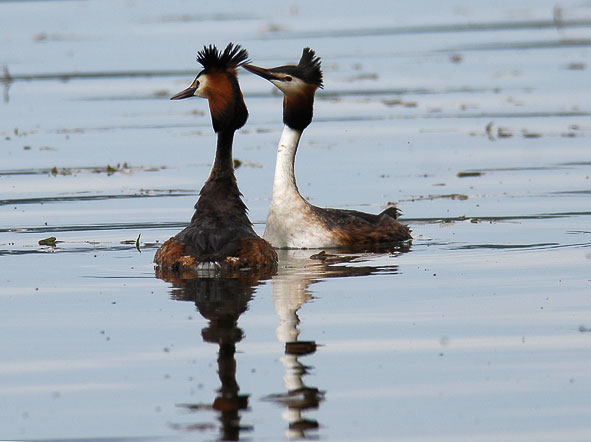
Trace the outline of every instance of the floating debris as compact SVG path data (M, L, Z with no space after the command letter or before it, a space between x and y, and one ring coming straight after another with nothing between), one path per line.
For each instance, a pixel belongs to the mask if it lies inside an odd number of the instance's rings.
M131 239L132 240L124 240L120 241L120 244L129 245L135 245L136 249L141 253L140 244L140 242L141 232L135 240Z
M538 138L542 137L542 134L539 133L529 132L525 130L523 132L523 137L526 138Z
M50 169L50 171L51 175L55 176L59 174L64 176L67 175L72 175L72 170L67 168L63 168L58 170L56 166Z
M418 103L414 101L404 101L400 99L383 99L382 103L388 106L401 106L405 107L410 108L418 107Z
M492 135L492 130L494 123L493 121L492 121L488 123L485 128L485 133L486 133L488 138L492 141L495 141L495 138L493 134Z
M261 27L259 30L260 33L276 33L289 30L289 29L281 24L275 23L270 23Z
M57 243L56 239L57 238L52 236L52 237L45 238L38 241L38 244L42 246L46 246L55 247Z
M316 254L310 256L310 259L323 260L327 259L330 255L325 252L324 250Z
M466 200L469 198L468 195L456 193L452 194L432 195L416 197L409 200L411 201L432 200L438 199L447 198L454 200Z
M464 172L458 172L457 175L458 178L473 177L478 177L483 175L483 173L478 171L466 171Z
M384 99L386 100L382 100L382 103L388 106L392 106L403 105L403 101L399 99Z
M116 166L112 166L109 164L105 167L94 168L92 171L94 173L105 173L105 171L108 175L112 175L116 172L130 172L130 168L127 162L122 163L124 164L117 163Z
M449 198L453 200L466 200L470 197L467 196L469 195L453 193L455 194L451 194L436 196L432 196L431 199L442 198Z
M349 81L366 80L375 80L379 79L379 75L376 73L362 73L348 78L347 80Z
M166 169L166 166L145 167L141 166L135 167L130 166L126 161L122 164L118 163L114 166L108 165L104 167L80 167L72 168L68 167L62 168L55 166L48 170L46 168L44 173L48 173L54 176L59 175L73 175L84 172L89 173L105 173L110 176L116 173L121 173L130 174L135 171L140 171L151 172ZM44 171L44 168L39 170Z

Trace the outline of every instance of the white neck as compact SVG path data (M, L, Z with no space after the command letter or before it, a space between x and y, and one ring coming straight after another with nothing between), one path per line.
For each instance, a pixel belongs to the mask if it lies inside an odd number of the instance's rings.
M301 198L296 183L294 169L295 157L302 131L293 129L285 125L279 143L277 152L276 161L273 190L273 200L281 199L290 196L290 197L297 196Z
M300 194L297 187L294 172L294 166L298 143L302 134L302 130L295 130L285 125L278 147L272 199L267 217L265 232L263 236L272 246L280 248L313 248L329 246L333 246L331 234L313 212L311 206Z

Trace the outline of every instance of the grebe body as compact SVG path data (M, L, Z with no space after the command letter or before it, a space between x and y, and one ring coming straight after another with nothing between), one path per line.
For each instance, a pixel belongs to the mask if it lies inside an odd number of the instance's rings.
M248 64L242 65L245 69L268 80L284 93L283 116L284 128L278 145L272 197L263 238L270 242L275 248L328 248L381 245L408 241L412 239L409 228L397 221L399 214L397 207L390 206L378 215L351 210L320 208L309 203L300 195L296 182L294 169L297 150L302 133L312 120L314 96L317 89L323 87L320 60L311 49L305 48L298 65L289 65L268 69Z
M248 57L247 51L231 43L221 53L213 46L206 47L198 53L197 60L204 68L197 76L191 86L175 95L171 99L182 99L196 96L208 99L213 128L217 135L216 153L213 165L195 206L195 212L188 226L172 238L163 243L155 255L154 262L161 271L171 271L185 273L202 270L236 270L248 268L273 269L277 264L277 254L268 242L260 238L254 230L250 221L235 178L232 155L234 132L244 125L248 117L248 112L238 83L236 70Z

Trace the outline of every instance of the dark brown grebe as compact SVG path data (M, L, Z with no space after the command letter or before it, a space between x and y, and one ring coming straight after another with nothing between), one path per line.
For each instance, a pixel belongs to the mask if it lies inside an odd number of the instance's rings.
M204 67L189 87L173 96L173 100L196 96L208 99L213 128L217 135L217 145L214 163L208 178L200 192L200 196L195 206L195 212L188 226L160 246L153 260L161 271L190 272L217 269L225 270L275 268L277 263L277 254L270 244L256 234L247 215L247 209L241 198L234 173L232 154L233 133L247 122L248 113L238 82L236 68L247 61L247 50L231 43L220 53L215 46L211 45L198 52L197 61Z
M272 198L266 224L266 229L263 237L276 248L319 248L376 245L407 241L412 239L409 228L397 221L399 212L396 207L391 206L378 215L351 210L321 208L311 205L300 195L296 183L294 171L295 156L300 138L304 130L312 122L314 97L317 89L323 87L321 65L320 60L310 48L305 48L298 65L290 65L267 69L248 64L242 65L245 69L268 80L283 92L283 121L285 125L278 146Z

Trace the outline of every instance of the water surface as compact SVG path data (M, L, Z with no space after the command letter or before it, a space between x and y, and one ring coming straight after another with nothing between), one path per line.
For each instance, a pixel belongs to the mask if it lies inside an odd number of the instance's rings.
M14 440L282 440L304 438L358 441L585 441L590 433L591 276L590 135L591 8L584 2L484 2L399 4L370 2L237 5L224 3L144 2L5 1L0 3L2 84L0 190L0 350L0 438ZM305 131L296 166L299 189L313 204L378 212L389 202L397 202L416 239L408 252L330 253L322 259L309 259L319 251L282 251L279 273L270 279L164 281L155 277L151 259L158 245L187 225L198 190L208 175L215 143L205 100L168 101L171 95L189 85L198 69L194 54L205 44L225 45L230 40L246 46L254 63L271 67L297 61L303 47L310 46L322 57L326 87L317 94L314 123ZM240 71L240 80L251 118L236 137L237 178L256 230L262 234L271 192L275 146L281 130L281 98L262 79Z

